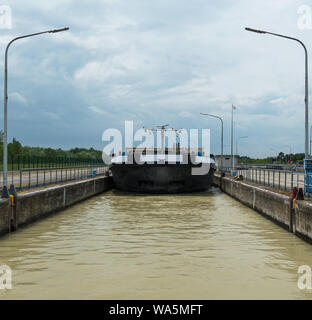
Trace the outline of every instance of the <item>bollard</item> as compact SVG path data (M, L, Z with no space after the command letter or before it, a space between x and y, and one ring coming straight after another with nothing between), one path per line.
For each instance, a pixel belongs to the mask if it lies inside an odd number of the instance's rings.
M17 194L14 185L11 185L9 190L10 196L10 209L11 213L9 225L9 232L14 231L16 231L18 226L17 216L16 207L16 202Z
M297 187L295 185L292 189L290 196L290 199L296 199L296 198L298 191Z
M296 196L295 200L304 200L304 197L303 190L304 189L300 188L299 189Z
M8 186L3 186L2 191L1 197L4 198L9 198L9 193L7 187Z
M297 187L294 186L292 189L290 196L290 215L289 230L290 232L294 232L295 230L295 204L296 198L298 194L298 191Z

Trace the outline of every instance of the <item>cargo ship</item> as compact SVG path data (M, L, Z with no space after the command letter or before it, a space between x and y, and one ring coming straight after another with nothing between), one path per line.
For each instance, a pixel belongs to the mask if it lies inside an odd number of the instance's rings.
M127 148L125 153L112 156L110 168L116 189L129 192L162 194L169 193L184 193L204 191L209 189L212 185L215 168L215 163L212 155L205 156L203 149L180 148L178 143L175 148L164 148L164 132L167 125L159 126L157 130L161 130L162 136L162 143L161 148Z

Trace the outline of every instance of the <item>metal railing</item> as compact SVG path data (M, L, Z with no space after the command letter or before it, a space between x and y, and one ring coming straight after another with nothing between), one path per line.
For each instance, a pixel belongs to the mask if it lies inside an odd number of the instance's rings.
M29 168L25 169L15 170L8 171L8 183L14 185L17 190L29 189L33 188L46 186L48 185L57 184L69 181L80 180L92 177L108 175L109 169L102 161L102 164L93 166L91 165L84 166L62 167L38 168ZM2 189L3 181L3 173L1 171L0 187L1 185L0 191Z
M81 166L81 167L90 165L95 166L97 165L102 166L104 161L100 158L95 159L93 158L83 158L61 157L53 157L31 156L8 156L8 170L12 171L17 170L23 169L38 168L45 168L76 167ZM3 171L3 160L0 156L0 171Z
M245 180L257 184L264 186L270 187L277 190L290 191L294 187L305 189L305 182L306 176L303 172L298 172L282 170L267 169L255 168L251 168L247 169L235 169L238 176L242 175Z

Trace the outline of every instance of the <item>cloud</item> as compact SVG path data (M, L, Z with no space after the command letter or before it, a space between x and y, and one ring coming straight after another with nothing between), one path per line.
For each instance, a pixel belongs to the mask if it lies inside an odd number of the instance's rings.
M52 120L60 120L59 114L58 116L56 113L48 111L45 111L43 112L44 116L45 116Z
M26 98L19 93L17 92L13 92L9 94L9 99L13 101L11 102L17 102L15 103L21 104L25 106L28 106L28 102Z
M104 129L114 127L122 129L124 120L136 120L137 126L151 127L167 121L174 127L204 127L208 122L212 130L212 152L219 150L219 123L199 116L200 112L214 113L223 117L225 124L225 146L230 144L231 103L237 105L235 116L237 135L248 135L249 139L240 145L240 151L253 155L265 155L271 151L267 144L276 149L285 144L295 144L298 152L303 150L304 96L304 58L302 49L297 43L284 39L245 32L244 27L248 26L286 34L300 38L311 52L311 30L300 30L297 26L297 8L305 2L301 0L259 0L223 1L151 0L147 1L97 0L91 1L57 0L50 2L31 0L23 4L16 0L10 0L14 22L12 30L0 30L0 51L4 52L6 44L13 38L18 35L69 25L71 30L63 33L38 36L16 42L9 50L9 76L10 100L21 106L18 115L8 115L14 120L9 129L9 135L24 138L22 142L32 145L94 146L102 149L101 135ZM31 106L32 116L23 111L22 106ZM34 134L39 128L43 128L40 135ZM3 69L3 58L0 65Z
M102 110L94 106L90 106L87 108L95 113L99 114L103 114L106 113Z

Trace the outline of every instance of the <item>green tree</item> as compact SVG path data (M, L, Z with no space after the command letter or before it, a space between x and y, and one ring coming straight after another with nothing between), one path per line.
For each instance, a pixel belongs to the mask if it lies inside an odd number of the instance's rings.
M46 148L44 151L44 155L47 157L53 158L51 157L56 157L56 150L55 150L51 148Z
M278 158L278 161L284 162L285 160L285 154L282 152L281 151L278 155L277 160Z
M8 155L11 156L16 156L21 155L22 151L22 146L20 142L15 139L17 138L13 138L12 142L8 144Z

